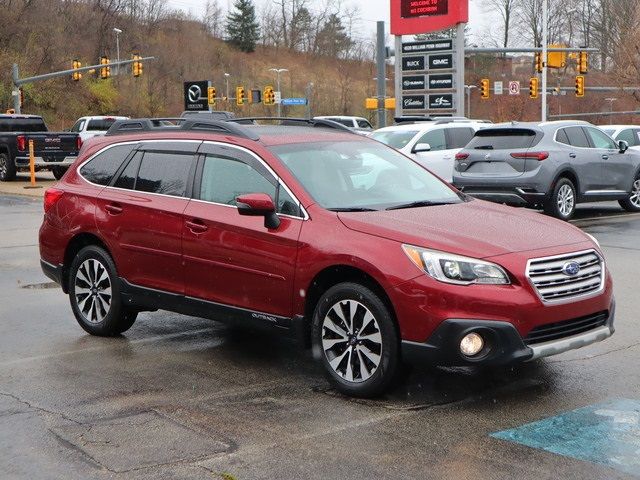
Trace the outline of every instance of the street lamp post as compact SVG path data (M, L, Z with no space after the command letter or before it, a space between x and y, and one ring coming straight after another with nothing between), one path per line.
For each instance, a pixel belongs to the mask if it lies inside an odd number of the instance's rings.
M226 87L226 95L225 95L227 107L228 109L229 103L229 80L230 74L225 72L224 74Z
M542 8L543 12L542 27L542 66L543 64L542 73L542 98L541 105L542 103L541 121L546 123L547 117L547 76L548 72L547 67L547 59L548 53L547 49L548 39L548 0L543 0Z
M617 98L611 97L610 98L606 98L603 100L610 102L609 111L609 123L611 126L612 122L613 102L617 100Z
M120 51L119 40L119 36L122 32L122 30L118 28L113 28L113 30L116 36L116 46L117 60L118 64L116 67L116 75L119 75L119 71L120 67L119 63L120 61Z
M282 97L280 86L280 74L286 72L288 72L288 69L282 68L270 68L269 71L272 71L276 73L276 84L277 92L278 92L280 96L280 101ZM280 117L282 116L281 111L281 100L277 105L277 116Z
M465 85L465 90L467 94L467 117L471 119L471 90L478 87L475 85Z

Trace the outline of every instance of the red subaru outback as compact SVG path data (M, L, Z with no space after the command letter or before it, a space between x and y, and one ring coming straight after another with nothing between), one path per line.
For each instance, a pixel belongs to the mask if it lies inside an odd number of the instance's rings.
M239 324L267 325L312 342L314 352L333 384L341 391L358 397L382 393L395 375L403 358L413 357L434 365L493 365L532 360L601 341L613 334L614 304L611 278L596 240L575 227L537 213L484 202L462 194L407 157L373 140L327 127L328 121L312 121L306 126L248 126L218 121L183 120L176 125L144 119L117 122L106 137L89 142L74 165L57 185L46 192L40 239L41 265L46 274L60 284L81 327L93 335L118 335L131 327L140 311L162 309Z

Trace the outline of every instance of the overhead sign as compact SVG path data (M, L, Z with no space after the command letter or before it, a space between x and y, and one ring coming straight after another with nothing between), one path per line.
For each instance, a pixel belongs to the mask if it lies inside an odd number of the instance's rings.
M282 99L281 100L281 104L286 106L287 105L291 106L302 105L306 105L307 103L307 99L305 98L284 98Z
M429 101L428 108L437 110L442 109L453 109L453 94L429 94Z
M443 40L434 40L415 42L410 42L402 44L402 53L409 53L407 54L416 53L427 53L439 51L449 51L453 49L453 39L445 39Z
M427 88L426 83L426 75L418 75L416 76L404 76L402 79L402 90L424 90Z
M438 15L446 15L448 12L448 0L401 0L401 13L402 17L407 18Z
M428 70L448 69L453 69L453 53L448 53L446 54L437 54L429 55Z
M468 23L469 0L390 0L391 13L391 35L412 35L429 33L450 28L460 23Z
M510 81L509 84L509 94L512 95L519 95L520 93L520 82L518 81Z
M207 93L209 85L209 81L188 81L183 83L185 110L192 111L208 111L209 107Z
M402 108L406 110L423 110L426 108L425 95L410 95L402 97Z
M494 84L494 94L497 95L502 95L503 93L503 82L501 81L495 81Z
M409 56L402 58L402 71L420 71L425 70L425 56Z

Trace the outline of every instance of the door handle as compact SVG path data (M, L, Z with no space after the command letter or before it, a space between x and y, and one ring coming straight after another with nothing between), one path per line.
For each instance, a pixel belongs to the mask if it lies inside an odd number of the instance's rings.
M569 153L569 157L572 158L576 158L576 154L574 153Z
M123 208L117 204L109 204L105 206L105 210L109 213L113 215L117 215L123 212Z
M187 227L192 233L197 234L201 234L207 231L208 227L204 224L203 224L201 220L193 219L195 220L190 221L186 221L186 225Z
M602 159L606 160L610 157L606 154L603 154L602 157Z

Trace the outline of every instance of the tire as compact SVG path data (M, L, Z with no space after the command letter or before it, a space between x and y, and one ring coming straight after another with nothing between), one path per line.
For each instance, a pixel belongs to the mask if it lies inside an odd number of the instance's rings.
M11 160L8 154L3 152L4 153L0 153L0 181L10 181L15 179L16 173L16 166Z
M374 397L384 392L395 378L398 370L399 360L399 336L393 316L382 300L368 288L356 283L341 283L327 290L318 301L313 315L312 336L314 355L319 360L328 379L339 392L353 397Z
M52 167L52 172L56 180L60 180L66 172L68 169L68 167L63 167L55 166L57 167Z
M627 211L632 212L640 212L640 174L638 174L635 179L629 197L619 201L620 206Z
M545 201L544 208L545 213L562 220L568 221L574 216L577 200L576 189L573 183L568 179L563 177L558 180L555 185L552 193L549 199Z
M80 250L71 263L68 288L71 307L77 321L84 330L93 335L100 336L116 336L128 330L134 323L138 312L124 308L122 304L117 274L114 262L106 251L98 246L90 245Z

